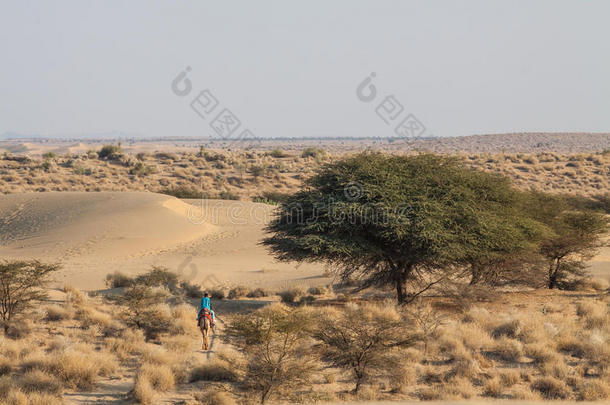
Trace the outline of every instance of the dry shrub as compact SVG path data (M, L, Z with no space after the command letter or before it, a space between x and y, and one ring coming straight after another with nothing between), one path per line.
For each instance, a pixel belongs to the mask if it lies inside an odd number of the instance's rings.
M238 380L238 375L230 365L223 361L219 360L214 360L198 366L191 371L190 382L201 381L230 382L234 382Z
M417 394L421 400L455 400L468 399L476 395L476 392L473 387L471 382L465 378L456 377L449 380L445 383L436 384L433 386L420 389Z
M516 370L512 369L510 370L505 370L501 372L500 371L499 377L501 382L503 386L507 387L511 387L519 382L521 378L520 377L520 372Z
M533 363L540 366L546 363L557 361L561 357L552 348L547 345L542 343L536 344L529 344L525 346L525 354L529 357L533 359Z
M493 341L487 332L479 325L475 323L459 323L454 329L456 334L460 337L465 348L471 351L480 351L492 346Z
M132 355L141 353L142 348L145 344L145 339L142 330L137 330L125 329L120 338L108 338L103 341L110 352L114 353L120 361L125 361Z
M109 314L102 312L90 307L81 307L76 311L75 315L75 319L80 320L82 327L86 329L95 326L102 328L110 326L113 322L113 318Z
M419 375L419 380L423 383L429 385L443 382L443 376L442 371L436 368L430 366L426 366L421 369Z
M515 339L519 337L520 334L523 327L523 323L519 320L509 320L499 325L493 329L492 334L494 338L506 337Z
M402 359L400 348L405 348L411 345L414 340L404 319L395 307L369 304L361 305L350 304L340 311L333 308L327 308L320 318L318 327L313 337L321 343L324 355L334 366L342 368L350 372L356 393L363 382L370 383L386 375L392 375Z
M371 385L365 385L359 389L355 396L358 401L374 401L380 399L382 394L382 390L379 386Z
M308 385L312 376L318 365L312 353L309 335L314 324L312 311L308 309L292 309L280 304L273 304L246 315L238 315L232 318L227 326L225 338L236 347L244 356L244 367L238 366L240 370L244 371L249 376L244 381L244 387L259 394L259 399L262 403L271 396L297 387L301 388Z
M249 298L259 298L266 297L268 296L268 292L265 290L261 288L257 288L253 290L249 292L248 292L246 296Z
M195 395L195 397L199 403L206 405L235 405L236 403L235 399L229 394L225 392L219 391L212 391L208 390L208 391Z
M187 281L182 281L180 284L180 288L184 291L185 295L189 298L195 298L199 299L203 297L204 292L202 290L201 286L196 284L193 284Z
M590 280L590 284L593 289L598 292L602 292L606 291L610 288L610 284L608 280L604 279L596 278Z
M600 301L582 301L576 304L576 314L585 322L586 328L590 329L599 328L603 328L607 325L609 320L608 317L607 304Z
M104 376L109 376L116 371L117 366L113 356L107 353L93 351L93 349L83 345L74 347L81 349L53 353L47 356L42 356L38 354L34 354L22 363L22 367L26 370L40 370L56 376L70 388L87 389L91 389L94 385L99 375Z
M448 357L450 361L468 360L472 357L471 354L464 346L461 339L451 334L451 329L447 328L446 330L444 329L439 332L441 336L438 340L437 345L437 349L439 353L444 355Z
M424 387L426 388L419 389L417 392L417 396L418 396L420 400L429 401L438 400L443 399L443 393L436 387Z
M556 341L556 346L557 350L568 353L574 356L579 357L583 357L586 350L586 342L584 341L582 336L578 336L571 334L567 335L563 335L558 337Z
M511 399L526 400L539 400L542 398L538 392L534 392L527 386L516 386L510 390L510 395Z
M22 392L18 390L15 389L8 392L7 393L5 397L5 401L7 405L29 405L29 401L27 395Z
M61 306L55 305L46 307L46 320L54 322L65 320L71 318L73 314L69 308Z
M169 333L173 335L179 335L198 336L200 332L197 326L196 317L196 311L193 306L186 304L182 304L171 308L171 316L172 320L169 329Z
M502 337L495 342L491 351L495 354L501 359L505 361L514 362L518 362L523 354L523 346L521 342L517 340L505 337Z
M579 386L580 399L583 400L588 401L607 400L610 396L610 386L607 379L604 381L600 379L592 379L580 383Z
M290 288L292 289L287 289L279 292L277 295L280 296L282 302L288 304L294 303L297 298L303 294L302 290L298 288Z
M133 285L134 281L133 277L127 275L121 272L117 271L107 275L105 280L106 284L109 288L115 288L128 287Z
M393 372L389 377L389 383L391 392L403 393L407 393L407 388L415 383L417 379L417 374L415 369L412 364L402 363L395 368L394 368Z
M169 352L163 348L155 345L147 345L142 351L142 356L141 361L152 364L161 365L172 366L179 360L174 353Z
M79 306L86 305L88 301L87 297L80 291L69 285L64 285L63 290L66 294L66 302L75 306Z
M478 361L473 359L460 359L454 363L453 367L447 372L447 377L467 377L473 379L477 377L481 371L480 365Z
M12 339L18 340L23 339L30 335L33 329L33 324L31 320L27 319L19 318L14 320L16 321L10 324L6 333L6 336Z
M571 396L571 391L567 385L564 382L553 377L541 377L536 379L535 379L531 386L532 389L540 392L542 396L546 399L567 399Z
M139 380L143 379L149 382L150 386L156 391L167 392L175 387L175 378L171 368L165 365L146 363L144 363L137 372L136 377L136 385L138 385Z
M501 381L499 377L495 377L486 381L486 382L483 388L483 395L495 398L498 398L502 396L504 388L504 386Z
M2 356L0 356L0 377L6 374L8 374L12 371L13 363L9 358Z
M544 376L551 376L560 379L564 379L568 376L569 372L569 368L561 358L557 358L546 362L539 367L540 372Z
M136 381L134 387L134 394L135 400L139 403L146 405L152 404L156 394L149 380L145 376L140 376Z
M209 290L209 292L210 298L214 299L223 300L225 297L225 292L221 289L211 289L213 290Z
M323 295L327 293L328 291L328 289L326 287L322 286L312 286L314 287L310 287L307 291L308 294L313 295Z
M168 349L168 350L180 353L184 353L190 351L193 346L193 339L188 336L179 335L181 336L168 336L161 339L162 345Z
M51 394L43 393L33 393L28 395L29 405L61 405L65 402L62 399Z
M40 370L33 370L26 373L18 379L17 384L22 391L26 393L45 393L57 396L61 395L63 391L63 384L55 376L48 374Z
M245 296L249 293L250 289L244 286L236 286L229 291L227 298L230 299L236 299L241 298Z

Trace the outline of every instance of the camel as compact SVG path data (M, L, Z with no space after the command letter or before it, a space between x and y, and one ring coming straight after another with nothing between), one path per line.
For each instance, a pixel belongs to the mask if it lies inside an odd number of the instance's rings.
M200 326L200 330L202 334L203 343L202 344L202 350L207 351L209 350L210 344L210 335L211 327L210 320L206 317L208 316L203 316L201 319Z

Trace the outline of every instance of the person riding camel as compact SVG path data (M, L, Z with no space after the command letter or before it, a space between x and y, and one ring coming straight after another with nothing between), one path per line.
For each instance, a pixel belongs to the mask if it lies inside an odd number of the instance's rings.
M211 318L211 326L213 327L215 323L215 314L213 310L211 308L211 301L207 292L206 292L201 300L200 309L198 313L197 319L198 321L198 327L200 324L202 316L205 316L207 312L209 314L209 318Z

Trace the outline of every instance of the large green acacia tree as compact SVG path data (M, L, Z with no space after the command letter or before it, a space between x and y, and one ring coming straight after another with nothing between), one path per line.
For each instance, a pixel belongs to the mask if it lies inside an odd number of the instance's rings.
M479 268L509 254L529 249L532 238L542 232L542 225L522 215L516 208L516 192L505 178L467 168L458 159L430 154L411 156L394 156L377 153L362 153L325 166L307 182L303 190L291 196L279 206L278 218L267 227L271 235L262 241L279 260L320 261L333 265L344 278L357 278L362 288L374 286L393 286L399 303L408 302L458 269Z

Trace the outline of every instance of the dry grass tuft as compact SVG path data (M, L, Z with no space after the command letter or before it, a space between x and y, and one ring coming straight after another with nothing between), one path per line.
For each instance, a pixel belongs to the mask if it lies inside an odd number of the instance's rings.
M68 308L63 306L53 305L46 308L46 318L48 321L55 322L73 318L73 312Z
M18 379L17 384L22 391L26 393L45 393L60 397L64 389L62 383L54 376L39 370L33 370L26 373Z
M610 384L607 379L604 381L600 379L591 379L593 380L585 381L579 384L579 391L581 400L590 401L605 400L610 398Z
M175 378L171 368L166 365L153 364L149 363L144 363L140 368L136 376L136 386L140 379L146 379L154 390L164 392L171 390L175 387Z
M539 392L546 399L568 399L571 395L571 390L564 382L553 377L541 377L536 379L535 379L531 386L532 389Z
M211 361L196 367L191 371L190 382L201 381L229 382L233 382L237 381L238 377L236 373L226 362L218 360Z
M145 405L152 404L155 397L156 393L151 384L149 380L146 377L142 376L137 379L134 388L134 397L137 402Z
M521 342L517 340L505 337L502 337L495 342L491 351L495 354L501 359L505 361L514 362L518 362L523 354L523 346Z
M485 384L483 388L483 395L488 397L499 398L502 396L504 390L504 386L502 382L499 377L495 377L488 380Z

